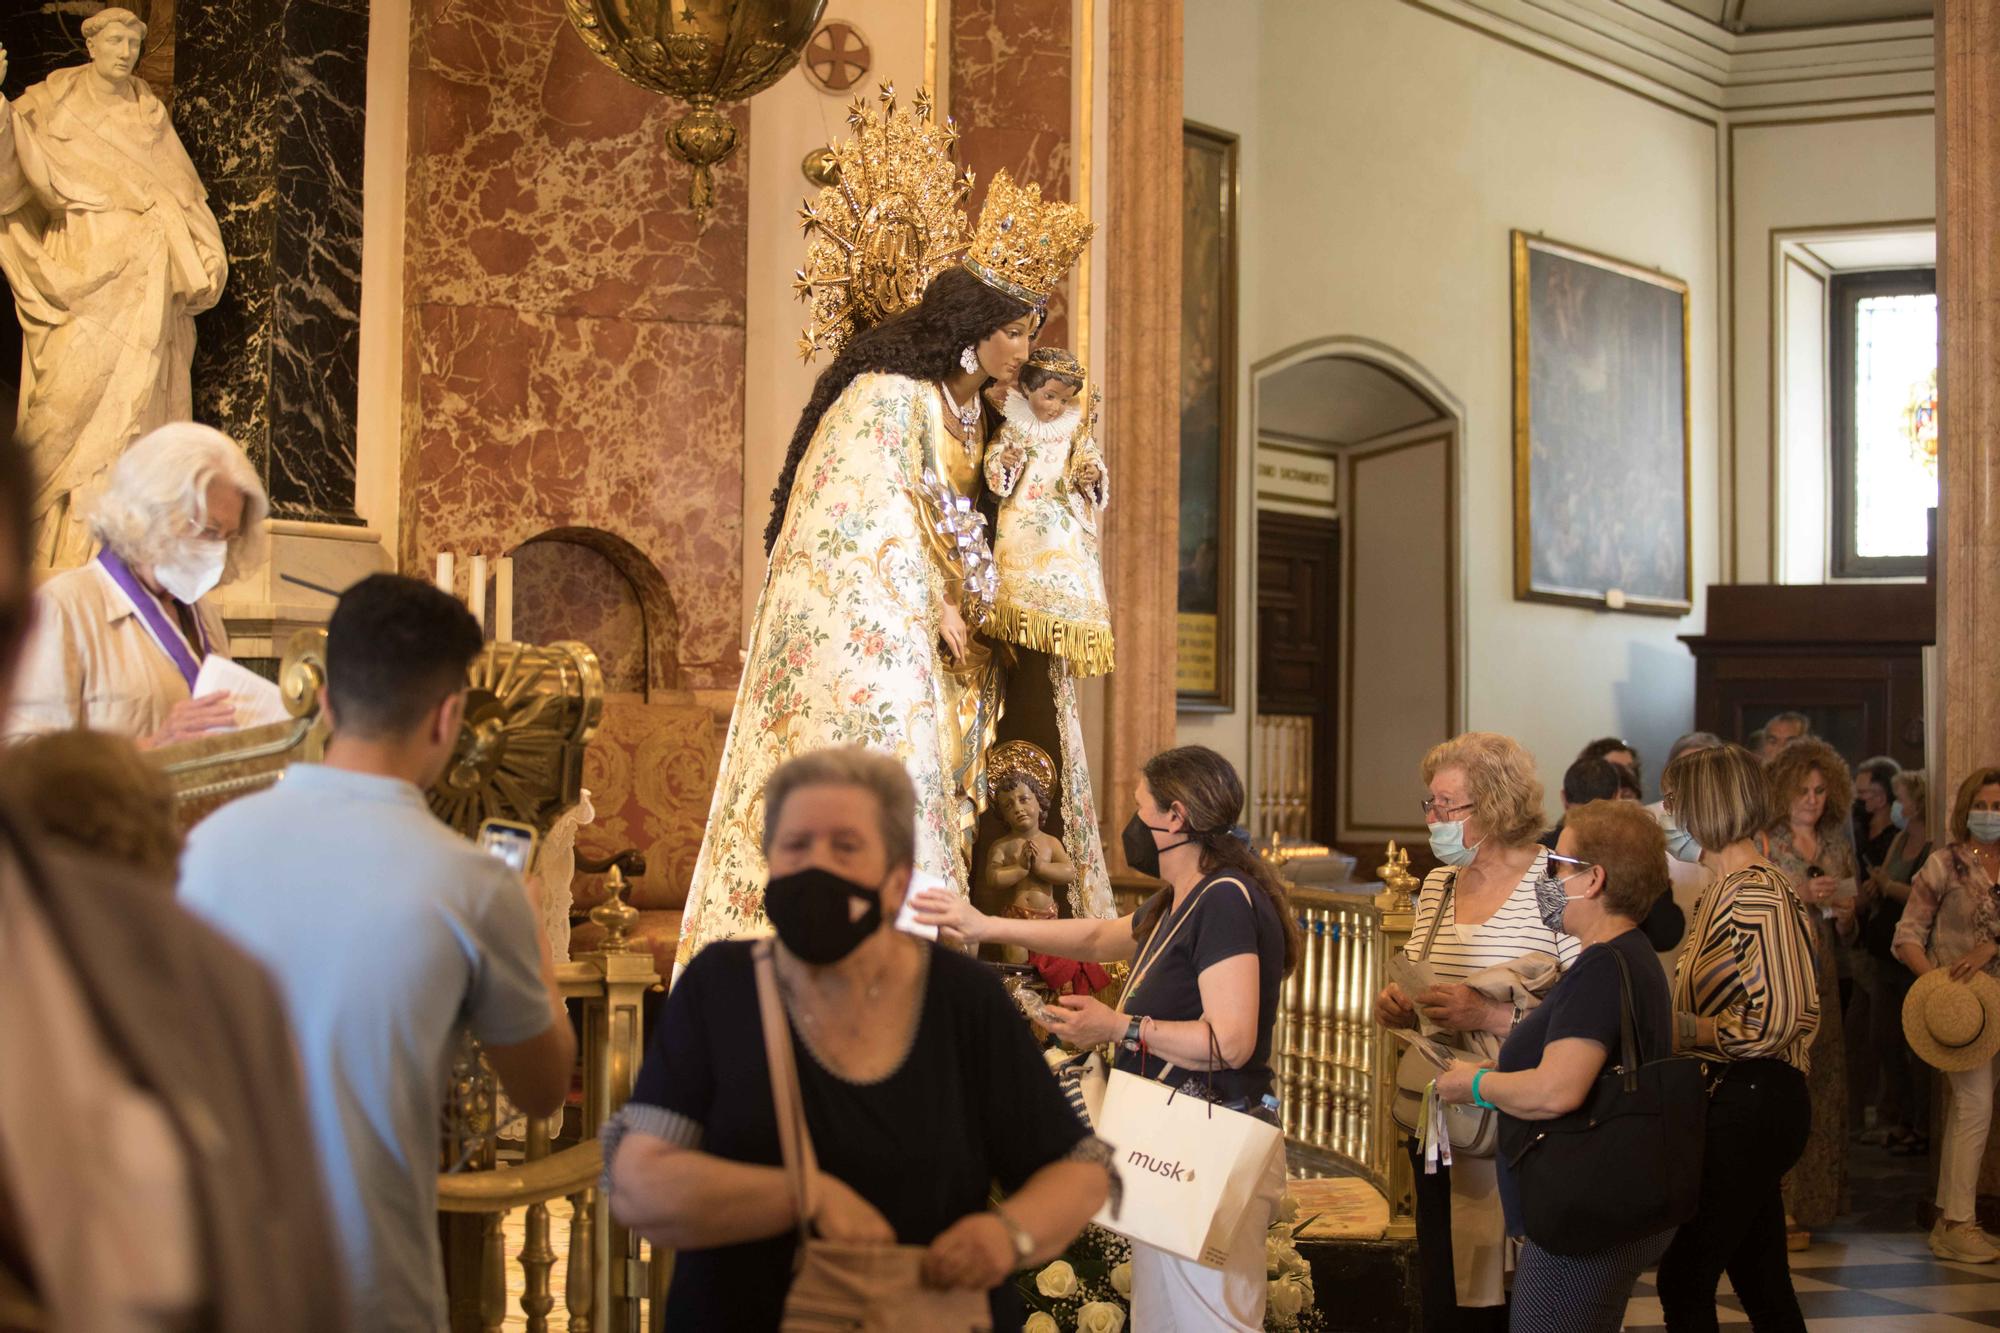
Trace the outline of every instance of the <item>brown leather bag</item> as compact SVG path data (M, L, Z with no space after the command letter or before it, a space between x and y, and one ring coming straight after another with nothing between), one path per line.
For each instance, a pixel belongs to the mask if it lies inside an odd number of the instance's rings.
M800 1095L789 1027L778 991L769 939L753 946L757 993L783 1162L800 1222L796 1267L780 1324L781 1333L991 1333L992 1323L987 1292L931 1289L922 1283L923 1246L842 1244L814 1237L809 1223L816 1206L817 1163Z

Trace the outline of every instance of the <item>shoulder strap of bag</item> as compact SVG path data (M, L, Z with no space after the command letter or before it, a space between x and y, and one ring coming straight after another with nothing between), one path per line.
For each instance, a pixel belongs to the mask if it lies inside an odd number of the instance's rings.
M1621 976L1621 1047L1620 1058L1623 1074L1623 1085L1626 1092L1637 1092L1640 1056L1629 965L1622 952L1614 946L1607 945L1618 966Z
M1419 962L1426 961L1439 931L1445 910L1452 897L1458 872L1456 868L1447 870L1442 883L1439 901L1417 958Z
M798 1230L802 1245L809 1238L810 1220L815 1210L816 1157L805 1120L788 1024L776 980L771 942L767 938L752 945L760 1016L784 1169L798 1216Z
M1160 926L1156 927L1141 958L1137 960L1120 995L1116 1011L1122 1013L1125 1005L1146 975L1163 954L1177 932L1193 914L1196 903L1213 881L1205 881L1196 887L1186 907L1172 920L1171 927L1162 935Z

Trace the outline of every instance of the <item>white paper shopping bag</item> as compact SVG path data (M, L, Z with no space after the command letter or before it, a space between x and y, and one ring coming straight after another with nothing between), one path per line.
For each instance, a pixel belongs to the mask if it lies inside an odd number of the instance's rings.
M1108 1203L1094 1219L1097 1224L1132 1239L1211 1267L1225 1266L1228 1243L1270 1166L1273 1152L1283 1152L1281 1130L1252 1116L1218 1107L1198 1097L1178 1092L1159 1082L1116 1070L1110 1073L1096 1133L1110 1144L1123 1187L1122 1206L1114 1219Z

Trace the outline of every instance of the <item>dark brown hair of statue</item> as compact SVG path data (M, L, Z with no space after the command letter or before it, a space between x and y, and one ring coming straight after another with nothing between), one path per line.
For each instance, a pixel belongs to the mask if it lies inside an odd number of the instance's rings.
M1155 754L1142 768L1143 779L1157 806L1164 810L1178 803L1186 813L1187 835L1201 846L1200 869L1204 875L1232 872L1263 892L1271 901L1284 931L1284 975L1292 973L1300 951L1300 931L1283 879L1235 828L1246 801L1241 779L1227 759L1207 746L1182 746ZM1158 892L1133 918L1134 936L1142 945L1169 910L1172 893Z
M940 381L962 370L959 359L964 347L977 344L1009 322L1031 314L1028 304L991 288L962 267L953 266L934 278L918 305L854 335L820 376L795 428L772 498L773 510L763 536L768 557L781 533L796 473L824 415L852 380L865 373L893 373L921 381Z

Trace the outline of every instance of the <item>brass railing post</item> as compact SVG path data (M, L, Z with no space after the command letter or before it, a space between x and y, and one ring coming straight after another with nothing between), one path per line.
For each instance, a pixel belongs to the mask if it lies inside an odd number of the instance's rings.
M1377 1037L1375 1063L1376 1091L1373 1122L1376 1149L1375 1159L1381 1166L1390 1219L1386 1236L1397 1239L1414 1238L1414 1178L1407 1154L1402 1150L1401 1133L1390 1113L1401 1046ZM1419 882L1409 873L1407 855L1391 843L1387 862L1381 869L1385 889L1375 899L1381 911L1380 955L1375 965L1378 991L1389 952L1402 950L1414 928L1414 894Z

